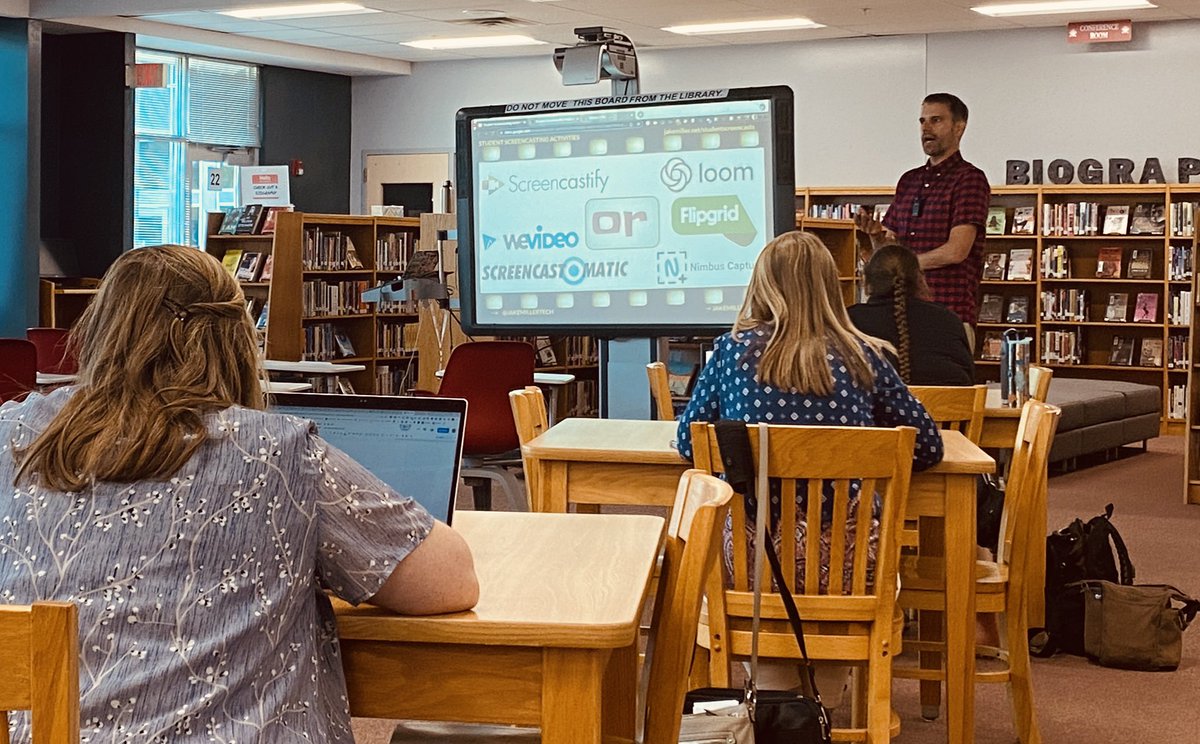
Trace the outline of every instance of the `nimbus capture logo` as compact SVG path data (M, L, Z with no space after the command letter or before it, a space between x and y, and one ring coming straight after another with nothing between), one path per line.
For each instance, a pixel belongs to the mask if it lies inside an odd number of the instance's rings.
M692 172L690 166L681 158L673 157L665 164L660 172L660 177L663 183L670 191L678 193L688 186L692 178Z

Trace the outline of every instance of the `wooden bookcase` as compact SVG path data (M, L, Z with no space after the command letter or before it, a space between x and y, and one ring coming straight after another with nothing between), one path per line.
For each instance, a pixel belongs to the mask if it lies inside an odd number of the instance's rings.
M208 213L207 218L207 227L205 245L206 252L223 262L228 252L236 250L244 254L252 252L261 254L260 263L265 262L267 256L273 253L273 234L245 234L231 235L217 234L224 217L224 213ZM247 300L253 303L248 309L252 318L258 319L264 307L268 304L270 283L266 281L238 281ZM260 337L266 334L266 328L259 329ZM259 274L263 270L260 265Z
M1200 202L1200 185L1087 185L993 186L991 207L1006 209L1005 234L986 235L984 252L1011 255L1013 250L1026 249L1031 251L1032 275L1028 281L1009 280L1006 260L1005 279L981 281L980 294L1002 296L1002 321L979 323L976 340L976 369L979 382L998 379L998 361L981 358L988 334L1015 327L1034 338L1036 358L1054 369L1057 376L1117 379L1156 385L1162 392L1162 428L1167 433L1200 433L1192 424L1199 403L1190 380L1194 362L1170 359L1172 344L1187 351L1189 360L1196 360L1200 335L1194 331L1196 294L1194 274L1171 276L1171 257L1176 252L1195 249L1194 229L1184 234L1171 231L1172 204ZM1099 205L1098 230L1102 233L1105 207L1128 205L1131 225L1137 205L1148 205L1166 212L1167 227L1161 235L1045 235L1046 208L1080 202ZM806 216L834 214L850 216L858 205L889 204L893 191L886 187L824 187L797 190L797 212ZM1086 320L1052 319L1044 316L1043 293L1061 290L1087 291ZM1043 360L1047 349L1047 332L1076 332L1084 339L1078 364ZM1070 271L1068 278L1045 277L1040 267L1045 254L1059 244L1065 247ZM1096 277L1101 248L1121 249L1121 278ZM1183 290L1191 290L1192 317L1189 323L1171 323L1171 299ZM1035 231L1034 235L1012 235L1013 212L1019 207L1034 207ZM1128 297L1128 320L1121 322L1104 320L1110 293L1125 293ZM1157 295L1154 322L1132 322L1137 294ZM1150 273L1146 278L1129 278L1128 271L1132 249L1150 250ZM1135 346L1131 365L1110 363L1114 337L1131 338ZM1160 339L1164 348L1161 364L1143 366L1138 363L1145 339ZM1007 322L1011 300L1024 297L1028 315L1024 323ZM1189 445L1197 495L1200 501L1200 442ZM1189 403L1186 414L1172 413L1171 402L1181 394Z
M415 248L420 227L417 218L393 218L284 212L279 214L274 235L215 235L222 215L209 214L207 250L220 259L231 249L260 251L274 255L271 282L241 283L247 297L261 297L268 305L265 346L267 359L285 361L317 360L364 365L365 370L345 375L356 393L397 394L415 385L418 355L415 348L417 308L397 303L384 307L359 304L359 291L398 277ZM333 241L348 239L361 267L338 267L321 260L311 260L305 266L305 242L312 244L317 232ZM312 301L329 285L342 286L339 307L314 309ZM311 379L317 389L337 390L339 380L331 375ZM348 356L330 341L336 334L350 340L354 353Z
M71 328L98 291L99 279L91 278L80 278L44 277L39 280L39 323L41 327Z

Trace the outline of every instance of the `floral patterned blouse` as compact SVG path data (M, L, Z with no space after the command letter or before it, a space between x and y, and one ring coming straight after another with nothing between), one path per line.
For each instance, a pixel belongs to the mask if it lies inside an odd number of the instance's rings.
M226 743L353 742L332 610L323 589L356 604L376 594L397 564L428 535L434 520L413 500L400 496L343 453L321 440L311 423L293 417L235 407L208 416L209 440L176 475L163 481L100 482L76 494L48 490L27 479L14 486L14 449L31 443L72 394L65 388L0 407L0 602L25 604L37 600L68 600L79 604L81 742L222 742ZM29 741L27 716L13 715L13 742Z

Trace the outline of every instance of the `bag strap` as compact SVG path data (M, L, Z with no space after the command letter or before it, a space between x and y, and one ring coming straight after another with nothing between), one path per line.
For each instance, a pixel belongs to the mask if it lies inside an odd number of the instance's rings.
M1126 546L1119 532L1111 521L1114 505L1110 503L1106 506L1103 523L1106 534L1111 539L1116 551L1119 567L1119 580L1121 584L1130 585L1134 584L1135 571Z
M759 453L756 477L756 496L757 500L755 576L752 630L751 687L756 686L758 635L760 618L761 584L763 576L762 557L766 556L800 651L810 688L817 703L822 704L813 666L807 652L802 621L793 597L786 583L780 562L773 545L773 536L766 526L769 522L769 430L767 424L758 423L759 443Z

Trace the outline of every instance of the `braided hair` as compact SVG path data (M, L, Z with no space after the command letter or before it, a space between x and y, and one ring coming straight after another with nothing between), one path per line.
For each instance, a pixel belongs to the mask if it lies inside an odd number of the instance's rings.
M896 346L900 376L906 384L911 379L911 347L907 307L910 298L924 298L928 291L917 257L909 249L897 244L889 244L878 249L864 268L864 275L871 300L891 298L897 335Z

